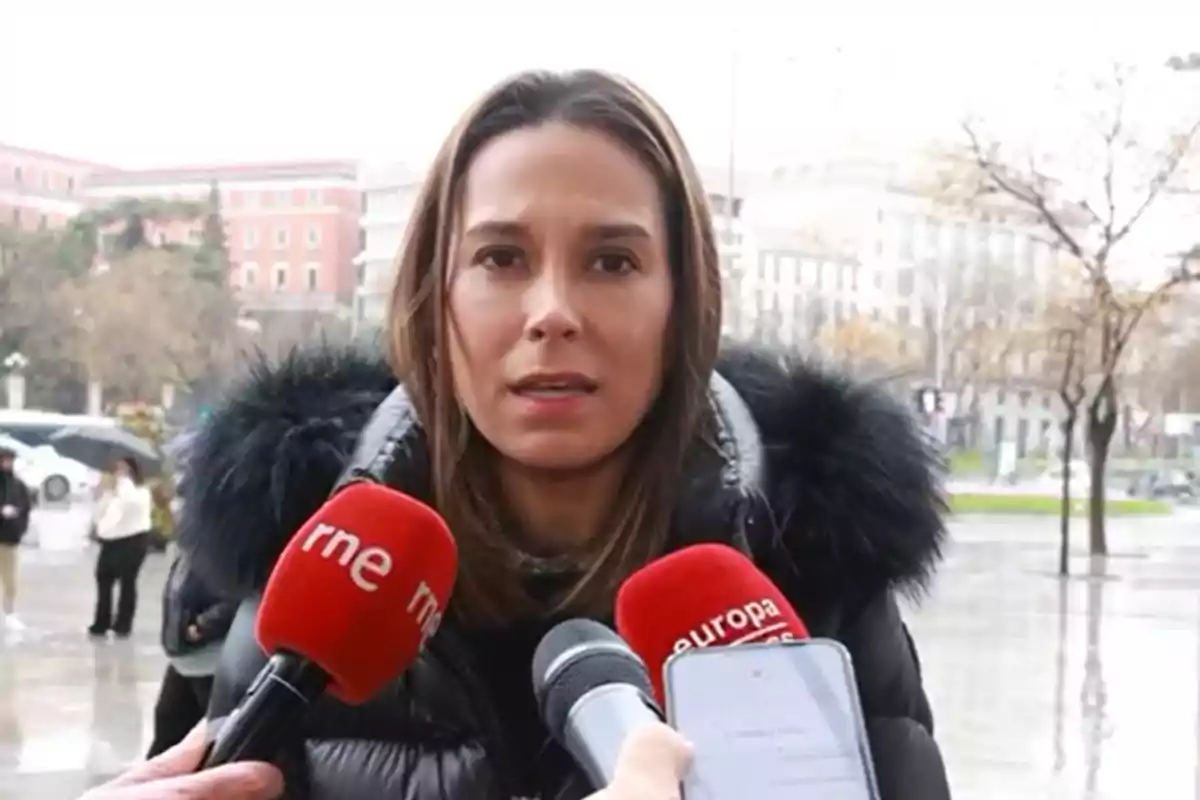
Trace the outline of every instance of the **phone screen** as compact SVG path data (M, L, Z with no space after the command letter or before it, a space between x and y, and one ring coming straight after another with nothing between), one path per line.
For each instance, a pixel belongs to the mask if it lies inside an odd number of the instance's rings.
M693 765L683 790L687 800L730 800L735 797L767 800L818 797L828 800L879 800L849 655L843 646L829 639L798 642L692 649L670 659L666 676L669 722L695 745Z

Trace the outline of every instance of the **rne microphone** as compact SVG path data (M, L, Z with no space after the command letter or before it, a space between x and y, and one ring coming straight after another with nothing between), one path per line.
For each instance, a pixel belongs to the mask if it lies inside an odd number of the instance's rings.
M604 625L587 619L573 619L558 624L545 635L536 649L532 665L534 693L544 721L551 735L565 748L597 790L607 787L614 779L619 749L626 738L635 728L662 720L662 714L651 698L652 686L645 664L623 639Z
M618 591L615 614L617 631L650 668L656 699L664 700L664 666L671 655L693 648L808 639L808 630L780 590L743 553L722 544L705 543L681 549L651 562L628 577Z
M352 705L366 701L402 672L416 658L425 641L436 631L452 591L457 569L457 547L445 523L436 512L412 498L378 484L358 483L341 490L325 503L288 543L269 577L259 605L255 634L259 645L270 658L221 728L202 762L202 769L230 762L273 759L287 735L299 725L310 703L325 691Z

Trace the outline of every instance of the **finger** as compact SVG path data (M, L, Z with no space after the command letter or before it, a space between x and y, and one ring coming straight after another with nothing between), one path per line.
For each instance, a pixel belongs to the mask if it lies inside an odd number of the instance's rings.
M178 744L150 760L136 765L110 783L110 787L127 786L161 778L187 774L194 771L199 765L207 743L206 722L202 721Z
M176 776L124 788L120 795L121 800L274 800L282 796L284 785L281 773L273 766L263 763L246 762L226 765L198 773Z
M667 725L659 723L638 728L623 743L618 757L614 785L625 787L638 794L648 793L652 796L670 797L678 795L678 787L686 774L691 763L692 747L683 737Z

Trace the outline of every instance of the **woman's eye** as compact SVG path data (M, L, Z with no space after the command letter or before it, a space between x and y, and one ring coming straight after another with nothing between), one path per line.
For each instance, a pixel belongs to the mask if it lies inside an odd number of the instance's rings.
M490 269L507 270L521 265L521 253L515 249L494 248L482 251L475 257L475 263Z
M629 256L618 253L598 255L592 265L595 270L605 274L616 275L626 274L636 269L634 262Z

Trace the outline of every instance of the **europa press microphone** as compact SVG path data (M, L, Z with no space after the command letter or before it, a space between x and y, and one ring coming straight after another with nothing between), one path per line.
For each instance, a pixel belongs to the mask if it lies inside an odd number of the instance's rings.
M352 705L369 699L406 668L438 626L452 590L457 569L457 548L445 523L435 511L408 496L377 484L357 483L337 493L323 505L289 542L269 577L258 612L255 638L270 658L207 750L200 769L238 761L273 759L287 733L299 724L310 702L325 691Z
M644 724L662 721L661 712L651 698L652 688L646 666L625 641L604 625L587 619L573 619L558 624L545 635L536 649L532 666L534 692L544 721L552 736L563 745L597 790L610 784L614 777L619 750L627 735Z
M671 724L694 744L695 760L683 784L689 797L778 799L796 797L799 786L814 796L872 800L880 798L850 654L842 644L829 639L810 639L808 631L780 590L743 554L725 545L703 544L681 550L651 563L629 577L618 591L616 615L618 631L652 668L659 697L666 701Z
M664 701L663 668L670 655L692 648L808 639L808 630L780 590L745 555L726 545L710 543L690 546L653 561L627 578L619 590L616 603L616 628L625 642L648 663L657 699Z

